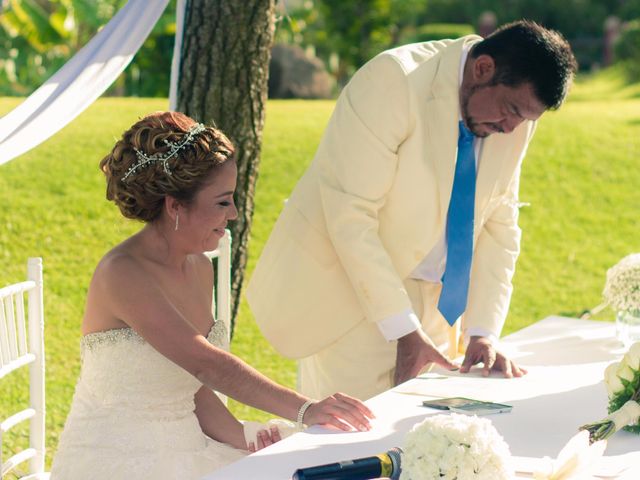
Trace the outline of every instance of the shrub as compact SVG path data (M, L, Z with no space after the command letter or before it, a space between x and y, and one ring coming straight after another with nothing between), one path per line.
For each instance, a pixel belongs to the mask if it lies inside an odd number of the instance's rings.
M617 57L624 67L631 80L636 81L640 80L640 18L626 23L616 44L615 51Z

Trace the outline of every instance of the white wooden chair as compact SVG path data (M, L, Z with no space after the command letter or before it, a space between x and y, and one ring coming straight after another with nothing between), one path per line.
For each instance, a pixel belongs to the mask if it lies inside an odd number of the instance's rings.
M42 258L29 258L27 265L27 280L0 288L0 381L9 374L23 367L29 367L29 407L6 418L0 418L0 478L6 478L20 464L28 460L29 468L27 476L22 476L21 480L41 480L49 478L49 474L44 472L45 462L45 368L43 331L44 327ZM30 420L29 439L29 447L2 461L2 440L6 433L13 427L26 420ZM27 306L25 313L25 293Z
M205 252L205 254L214 264L216 275L216 283L214 287L214 291L212 309L213 316L217 321L221 321L225 324L227 332L227 342L230 342L231 306L231 236L230 231L226 229L225 234L219 241L218 248L212 251ZM227 397L219 392L215 392L225 405L227 404Z
M205 255L215 263L215 269L217 277L216 284L214 288L214 301L212 307L212 312L216 321L222 321L227 328L227 332L230 332L231 324L231 235L229 230L225 230L225 235L220 239L217 250L205 252Z

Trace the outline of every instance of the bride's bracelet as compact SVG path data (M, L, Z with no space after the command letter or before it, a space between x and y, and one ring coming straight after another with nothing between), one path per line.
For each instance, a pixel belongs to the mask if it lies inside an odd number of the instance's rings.
M296 424L299 429L301 429L305 426L303 422L304 416L307 410L311 405L315 403L315 401L310 399L310 400L305 401L301 406L298 411Z

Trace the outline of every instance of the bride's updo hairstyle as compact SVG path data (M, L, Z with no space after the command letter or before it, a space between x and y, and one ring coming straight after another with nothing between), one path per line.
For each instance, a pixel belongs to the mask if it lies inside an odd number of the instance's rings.
M100 167L106 177L107 183L106 198L113 201L125 217L148 222L156 220L161 214L166 196L170 195L186 205L190 204L199 190L209 178L213 170L229 161L234 161L234 147L228 138L218 129L197 123L189 117L179 112L157 112L144 117L127 130L108 155L101 160Z

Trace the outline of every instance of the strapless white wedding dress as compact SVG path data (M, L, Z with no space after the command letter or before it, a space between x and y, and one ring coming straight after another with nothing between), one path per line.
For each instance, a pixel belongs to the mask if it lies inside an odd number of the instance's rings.
M130 328L87 334L81 341L82 368L72 404L51 470L51 480L71 480L170 479L195 480L214 470L241 458L248 453L208 438L203 432L194 413L194 395L202 385L197 379L159 353ZM223 322L216 322L207 338L214 345L225 348L228 334Z

